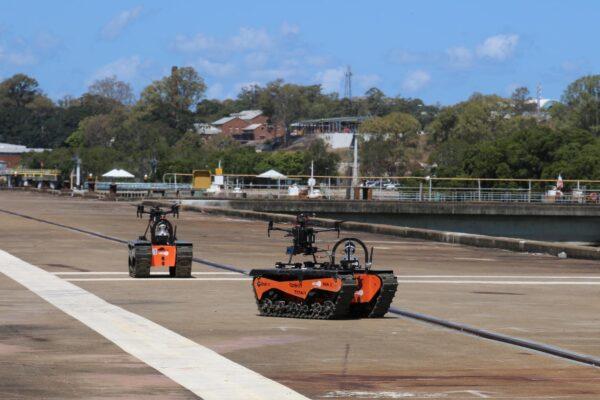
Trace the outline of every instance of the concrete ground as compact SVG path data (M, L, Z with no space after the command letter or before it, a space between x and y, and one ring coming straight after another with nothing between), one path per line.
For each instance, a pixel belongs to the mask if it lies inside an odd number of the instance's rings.
M317 321L258 317L249 280L195 263L193 280L131 279L127 276L127 248L117 243L0 212L0 249L69 281L115 305L146 318L215 351L233 361L312 398L359 399L435 398L454 399L537 399L541 398L600 399L600 375L597 369L520 348L484 340L391 315L381 320ZM401 282L393 306L600 357L600 305L595 301L600 291L600 263L467 247L352 232L375 247L375 268L394 269ZM159 398L163 399L198 398L193 394L4 275L0 277L0 399L40 398L59 399L77 398ZM283 257L286 240L277 234L267 239L265 223L182 211L177 224L180 238L194 242L194 256L247 269L270 266ZM135 219L135 208L129 203L113 203L54 197L25 192L0 192L0 208L129 240L141 234L147 221ZM335 234L322 234L323 246L335 242Z

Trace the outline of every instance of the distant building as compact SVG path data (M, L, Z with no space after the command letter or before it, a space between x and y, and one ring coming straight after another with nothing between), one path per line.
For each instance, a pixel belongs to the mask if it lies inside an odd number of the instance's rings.
M196 123L193 125L196 133L200 135L206 136L210 136L215 135L221 133L220 129L210 124L206 123Z
M236 113L233 113L214 122L210 125L219 130L221 134L231 137L239 141L245 142L250 141L262 141L284 135L285 132L284 127L277 124L273 124L269 118L260 110L247 110Z
M0 170L11 168L17 168L21 163L23 153L34 152L41 152L46 149L41 149L29 148L25 146L5 143L0 143Z
M338 117L315 119L298 121L291 124L292 136L307 136L314 135L322 139L334 149L343 148L347 148L351 146L354 133L357 133L362 122L369 117L363 116L350 116L346 117Z

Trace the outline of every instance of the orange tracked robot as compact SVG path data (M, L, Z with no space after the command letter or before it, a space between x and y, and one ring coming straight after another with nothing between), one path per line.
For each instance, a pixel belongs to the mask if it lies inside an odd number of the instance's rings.
M179 205L175 204L165 211L158 206L152 207L149 212L145 210L143 205L139 205L137 209L137 217L142 218L144 214L149 214L149 221L145 233L136 240L128 243L129 253L129 275L136 278L145 278L150 276L151 267L168 267L170 276L185 278L191 277L193 250L192 243L179 241L176 236L176 228L165 218L169 213L178 218L179 214ZM149 231L151 240L146 239Z
M272 220L268 226L268 236L273 231L284 231L293 241L293 245L287 248L288 262L277 262L274 269L254 269L250 273L253 278L253 286L260 315L268 316L319 319L361 318L366 317L374 318L383 317L387 312L397 289L397 280L392 271L371 270L373 254L360 239L352 237L337 240L330 253L315 247L316 235L321 232L334 231L340 234L340 222L336 223L334 228L320 228L312 226L308 217L304 214L299 214L294 225L290 228L275 227ZM293 257L298 255L309 256L313 260L301 262L293 262ZM327 262L317 262L317 254L322 252L327 253ZM356 255L357 251L364 253L364 260L363 264ZM335 255L343 249L343 255L337 264Z

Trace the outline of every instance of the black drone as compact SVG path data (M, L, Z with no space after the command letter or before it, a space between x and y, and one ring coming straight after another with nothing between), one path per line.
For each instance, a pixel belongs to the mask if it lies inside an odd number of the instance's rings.
M148 212L143 205L138 205L136 216L139 218L143 218L144 213L149 215L149 221L143 236L138 237L141 240L148 240L147 235L149 230L151 237L150 243L160 245L171 245L175 243L176 239L176 228L165 217L170 214L179 219L179 205L174 203L170 208L165 210L158 206L153 206Z

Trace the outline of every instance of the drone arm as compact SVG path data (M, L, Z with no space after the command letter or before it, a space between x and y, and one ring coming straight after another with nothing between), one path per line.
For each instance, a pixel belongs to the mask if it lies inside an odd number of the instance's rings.
M292 233L292 230L290 229L281 228L274 225L273 221L269 221L267 233L269 238L270 236L270 232L273 231L281 231L290 234Z

